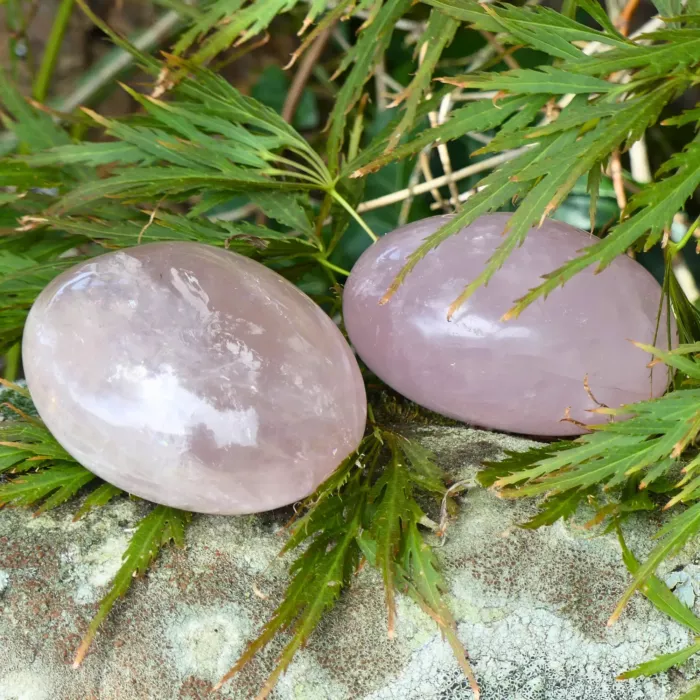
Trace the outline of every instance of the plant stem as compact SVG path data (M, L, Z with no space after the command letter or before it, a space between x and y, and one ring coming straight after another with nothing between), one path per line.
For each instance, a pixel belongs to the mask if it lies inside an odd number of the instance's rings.
M323 266L327 268L345 276L349 278L350 272L332 263L326 259L322 256L315 256L315 259Z
M33 88L33 98L42 103L46 100L60 50L74 6L75 0L62 0L55 17Z
M11 382L15 382L18 376L21 356L21 346L19 341L8 350L5 356L4 378Z
M315 233L320 243L323 251L324 246L323 237L323 227L330 213L333 199L330 194L326 192L316 220ZM331 241L331 250L333 246L333 241ZM330 249L327 254L330 255Z
M669 242L668 246L672 254L675 255L681 251L685 246L691 238L700 224L700 218L697 218L694 222L688 229L681 240L677 243Z
M561 11L561 14L571 19L575 19L576 12L577 8L575 0L564 0Z
M334 199L352 216L368 235L374 243L379 239L378 238L362 218L339 193L335 189L331 189L329 192Z

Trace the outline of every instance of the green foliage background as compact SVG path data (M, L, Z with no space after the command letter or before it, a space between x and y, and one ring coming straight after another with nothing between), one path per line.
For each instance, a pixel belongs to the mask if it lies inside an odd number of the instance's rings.
M576 441L553 443L485 467L479 479L508 498L543 496L540 513L524 527L541 527L570 516L583 500L597 508L592 524L618 529L631 583L612 619L638 589L664 611L697 633L700 623L653 574L660 563L695 536L700 528L700 457L695 446L700 428L700 321L697 308L673 272L680 262L693 267L700 178L697 85L700 81L700 5L697 0L655 0L655 15L630 35L627 20L634 6L567 0L556 10L537 2L481 5L473 0L340 0L332 3L321 0L161 0L166 52L155 56L153 33L126 41L80 0L61 0L45 51L35 69L31 100L17 87L17 63L29 2L3 0L14 56L9 69L0 71L0 114L6 130L0 137L0 347L5 354L5 381L16 380L23 323L36 296L53 277L82 259L113 249L163 240L199 241L250 256L290 279L333 315L340 311L338 289L358 255L378 236L403 223L448 210L456 215L418 249L387 292L387 300L426 253L486 211L513 211L503 242L482 273L455 296L450 314L493 275L532 227L550 215L592 230L599 239L503 312L510 319L591 264L602 270L618 255L633 252L658 275L677 320L683 346L670 353L644 348L675 371L674 390L661 399L601 412L601 426ZM425 512L426 495L440 521L454 508L452 489L428 453L372 418L365 442L311 498L291 526L286 550L298 551L285 600L222 683L232 677L277 634L288 633L288 642L259 697L264 698L364 560L383 572L389 632L393 631L396 590L410 595L437 621L478 696L478 688L441 592L443 585L425 531L441 529ZM23 388L13 385L15 418L0 425L0 504L52 508L79 496L83 500L75 517L124 495L74 463L34 414ZM51 78L71 14L81 9L115 45L106 80L77 103L69 96L49 97ZM166 543L182 544L190 515L158 505L140 524L111 589L75 657L79 665L105 616ZM290 69L269 65L244 95L223 76L224 66L262 49L265 32L303 29ZM640 564L625 547L620 523L631 513L659 508L674 509L650 557ZM122 118L106 117L90 99L116 88L129 92L135 113ZM652 674L681 663L699 650L698 646L648 663L624 675ZM144 91L116 83L127 68L139 71ZM620 413L630 420L602 422ZM683 698L700 697L700 685Z

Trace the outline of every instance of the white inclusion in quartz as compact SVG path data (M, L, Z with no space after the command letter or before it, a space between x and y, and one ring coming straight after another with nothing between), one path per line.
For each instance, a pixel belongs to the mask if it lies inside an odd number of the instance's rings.
M203 321L208 319L212 313L209 307L210 298L202 288L196 277L191 273L183 270L179 271L171 267L171 278L173 287L182 295L183 299L195 309L196 309Z
M211 432L218 447L223 448L232 445L247 447L256 446L259 424L258 415L254 408L220 410L182 385L170 365L161 365L158 373L149 375L143 364L136 367L117 366L109 379L128 396L111 396L106 402L97 395L83 399L90 411L109 424L120 427L147 430L162 434L190 438L196 427L203 426Z

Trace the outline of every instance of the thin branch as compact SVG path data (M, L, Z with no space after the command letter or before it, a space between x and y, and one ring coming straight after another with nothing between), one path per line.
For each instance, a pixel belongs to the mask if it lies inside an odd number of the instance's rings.
M232 222L244 219L254 214L257 210L257 206L251 203L237 208L221 212L207 217L211 221L215 221Z
M505 49L497 40L495 36L490 32L483 30L479 32L493 48L507 66L511 69L519 69L520 67L515 58L511 55L510 51Z
M408 221L411 207L414 200L414 192L419 183L421 172L420 161L417 161L412 171L408 184L408 189L411 194L403 201L398 220L399 227L405 225Z
M652 181L652 174L649 162L645 136L644 135L631 146L629 152L631 171L632 176L634 180L640 183L648 183Z
M618 206L621 212L624 210L627 204L627 196L625 190L622 167L620 157L620 153L618 149L616 149L612 152L609 169L610 175L612 180Z
M395 28L411 34L422 34L425 28L425 23L421 22L404 19L403 18L396 21L394 25ZM369 11L362 10L360 11L354 12L352 16L363 19L369 19L371 15Z
M312 73L314 68L325 48L335 29L335 24L332 24L319 34L305 54L295 75L285 100L282 111L282 118L289 123L291 123L295 115L305 87Z
M618 28L623 36L627 36L629 32L629 26L634 15L639 5L640 0L628 0L625 6L619 16L616 23Z
M459 94L453 95L452 99L456 102L486 100L492 100L500 94L494 90L495 91L473 92L460 92Z
M448 152L444 143L440 143L437 147L445 176L448 178L448 184L450 188L451 195L454 196L453 191L456 191L456 186L452 180L452 172L451 163ZM419 156L419 162L424 178L428 181L434 179L430 167L429 149L424 149ZM440 205L443 209L448 210L448 206L446 205L438 188L434 187L430 191L436 203ZM432 111L428 114L431 127L434 128L439 124L438 112ZM428 43L426 42L420 47L419 56L419 66L423 64L428 47ZM431 98L432 94L428 91L425 96L428 100Z
M459 191L457 186L453 179L453 171L448 146L445 142L440 142L437 147L438 152L444 173L448 180L448 186L452 200L456 201L458 206ZM451 95L447 94L442 100L438 113L431 112L429 116L431 122L431 126L436 127L442 125L447 121L452 104Z
M426 185L440 179L433 176L430 166L430 157L429 155L430 149L425 149L420 152L418 160L422 174L426 181ZM425 191L429 191L434 199L436 204L442 209L446 209L444 201L438 187L448 183L449 178L443 176L444 182L440 186L432 185ZM413 190L416 192L417 188Z
M142 243L143 235L147 230L153 223L159 209L159 208L163 202L163 198L150 213L149 219L140 231L137 240L137 245L140 245Z
M458 206L467 200L475 194L485 188L478 186L461 193L460 192L457 202L456 202L451 199L449 203L453 206ZM431 204L431 210L435 210L438 208L435 204Z
M361 203L358 208L358 212L364 212L381 208L400 202L412 196L416 196L430 191L434 188L448 185L449 178L443 175L418 185L414 188L403 189L376 199ZM517 157L527 150L531 146L526 146L519 149L507 151L454 172L451 177L455 182L473 175L493 168Z

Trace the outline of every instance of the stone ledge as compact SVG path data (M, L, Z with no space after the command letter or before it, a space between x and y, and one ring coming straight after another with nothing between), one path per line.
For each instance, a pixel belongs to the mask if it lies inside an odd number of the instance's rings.
M23 510L0 511L0 700L45 700L204 699L213 683L232 665L247 639L272 612L286 581L284 562L275 559L282 541L277 533L289 514L285 511L246 517L196 517L189 529L186 551L167 550L144 581L136 582L127 599L116 606L80 670L70 668L72 656L119 561L132 529L146 506L124 498L73 524L71 507L34 518ZM486 700L673 700L688 687L693 668L626 682L615 681L616 674L658 654L682 649L692 636L637 595L619 623L609 629L605 623L628 579L614 536L594 537L575 523L559 524L533 532L515 527L533 512L532 503L504 501L484 489L471 489L438 554L449 585L449 600ZM381 581L367 567L298 657L272 696L278 700L466 700L473 696L434 624L410 600L400 598L396 640L387 640ZM472 478L481 460L498 456L503 449L524 449L526 440L462 427L411 428L455 478ZM222 691L219 697L246 700L255 696L279 647L271 650ZM628 525L630 544L642 554L656 525L647 515ZM263 601L253 593L254 584L270 597Z

